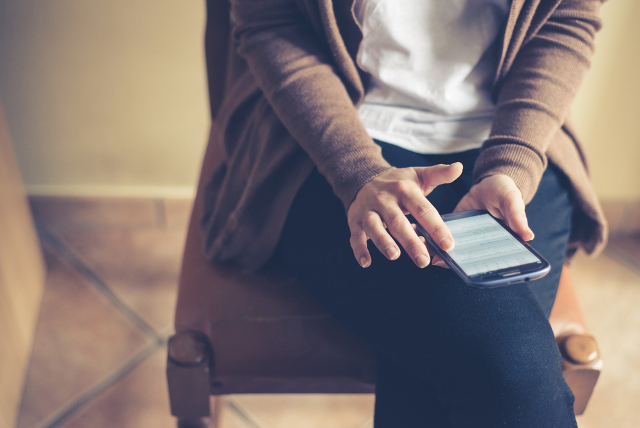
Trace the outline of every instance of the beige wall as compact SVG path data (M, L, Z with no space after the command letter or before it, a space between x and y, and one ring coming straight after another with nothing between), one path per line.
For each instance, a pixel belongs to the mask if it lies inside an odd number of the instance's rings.
M204 23L204 1L144 0L121 0L99 1L71 0L42 1L28 0L0 0L0 92L27 188L32 191L48 193L139 194L184 194L192 191L207 134L208 115L202 46Z
M201 43L204 15L204 1L149 0L96 2L79 0L60 0L45 2L0 0L0 89L28 190L38 193L57 193L165 195L189 193L194 182L208 123ZM593 68L578 97L574 110L574 118L591 156L592 172L597 191L604 200L640 200L640 132L640 73L640 25L640 0L614 0L603 6L604 30L599 34Z
M599 196L605 201L640 200L640 0L611 0L603 6L602 15L604 26L597 38L596 53L591 70L586 79L573 108L575 122L586 145L590 160L592 177Z

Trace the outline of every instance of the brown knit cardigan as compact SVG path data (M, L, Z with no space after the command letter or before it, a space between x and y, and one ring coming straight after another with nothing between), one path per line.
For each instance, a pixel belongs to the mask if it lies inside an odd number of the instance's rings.
M391 168L360 122L356 107L363 99L368 76L357 67L355 59L363 35L353 13L353 0L231 0L232 34L223 90L224 96L213 123L211 144L217 144L223 156L205 190L202 223L206 253L212 261L233 263L254 270L263 266L273 252L294 196L315 166L324 175L347 209L360 188L374 177ZM492 93L497 108L490 136L483 146L473 172L476 182L490 175L501 173L512 177L527 203L532 199L548 162L554 162L567 176L571 184L574 209L570 253L581 247L590 253L600 250L606 240L607 226L589 179L584 153L568 121L569 107L589 66L595 32L601 27L597 15L602 0L513 0L500 45L501 53ZM226 16L216 16L224 27Z

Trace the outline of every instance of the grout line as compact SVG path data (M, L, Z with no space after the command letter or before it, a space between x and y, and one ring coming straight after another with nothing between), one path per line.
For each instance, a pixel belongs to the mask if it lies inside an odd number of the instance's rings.
M250 428L262 428L258 424L251 419L243 410L230 400L228 400L226 406L234 413Z
M136 368L156 351L165 345L164 341L156 340L136 354L120 368L108 376L80 395L80 397L73 402L50 417L41 424L39 428L55 428L74 414L85 405L102 393L111 386L126 376Z
M172 323L171 327L170 325L162 329L158 332L158 334L161 339L162 340L166 342L171 336L175 334L175 328Z
M124 303L120 299L97 274L76 256L71 249L68 248L66 244L45 226L41 224L37 224L38 233L41 239L50 245L77 271L92 283L104 297L105 297L124 315L136 326L146 334L156 341L162 341L162 337L145 321L136 313Z

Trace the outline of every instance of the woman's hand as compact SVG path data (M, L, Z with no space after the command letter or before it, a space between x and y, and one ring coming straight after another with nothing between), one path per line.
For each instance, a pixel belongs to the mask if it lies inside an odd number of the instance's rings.
M435 208L425 197L438 185L453 182L462 173L462 164L456 163L451 165L438 165L430 167L419 167L395 169L389 170L370 181L360 189L348 210L348 221L351 232L350 240L354 255L362 267L368 267L372 261L367 246L367 239L371 239L378 249L390 260L396 260L400 255L400 249L393 237L402 246L418 267L425 268L430 262L429 253L423 241L418 236L406 217L410 213L429 233L439 244L444 251L454 247L453 237Z
M471 187L469 191L461 200L455 208L454 212L479 209L483 209L489 211L493 216L502 220L515 232L524 240L527 241L534 239L534 234L529 227L525 211L525 206L521 192L510 177L502 174L485 177L483 180ZM433 264L442 267L447 267L439 256L434 256Z

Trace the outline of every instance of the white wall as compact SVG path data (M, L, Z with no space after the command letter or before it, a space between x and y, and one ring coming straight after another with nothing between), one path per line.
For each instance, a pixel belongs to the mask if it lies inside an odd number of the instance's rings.
M187 195L193 190L209 125L202 43L204 25L204 1L144 0L121 0L99 1L71 0L42 1L28 0L0 0L0 91L27 189L37 193L69 194L160 195Z

